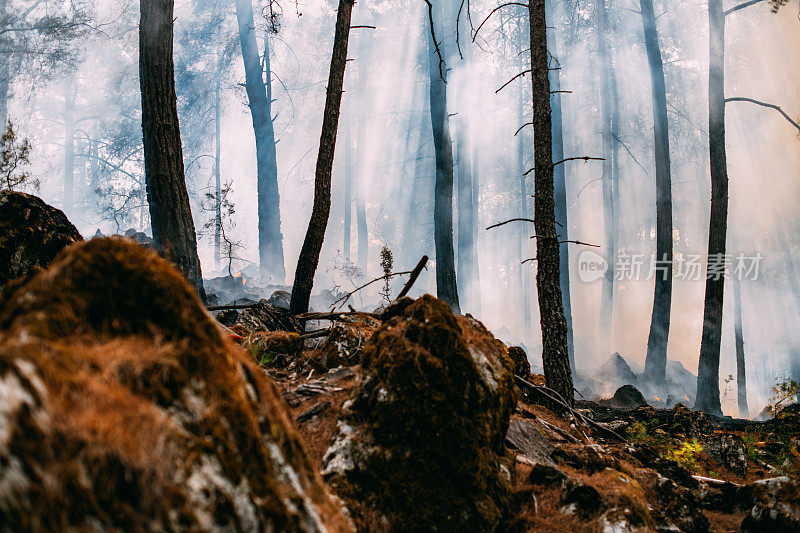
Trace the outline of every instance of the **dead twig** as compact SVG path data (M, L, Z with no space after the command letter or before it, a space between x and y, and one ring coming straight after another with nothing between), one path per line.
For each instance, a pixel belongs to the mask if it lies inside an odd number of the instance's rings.
M439 63L438 65L440 76L443 82L446 83L443 67L446 64L443 58L435 33L435 28L433 16L433 6L430 0L424 0L428 7L429 22L432 40L437 54L439 59Z
M580 160L587 162L591 160L604 161L606 158L591 157L585 156L579 157L570 157L554 163L553 164L554 167L561 164L571 161Z
M409 275L413 273L413 271L406 271L402 272L393 273L376 278L358 287L342 296L331 304L331 312L338 307L340 308L357 292L375 283L389 279L401 275Z
M419 276L422 270L426 268L427 263L429 259L427 255L424 255L420 260L416 266L412 271L409 279L401 291L398 295L395 300L402 298L407 295Z
M501 8L514 5L517 6L521 6L527 8L529 7L528 4L519 2L508 2L498 6L492 10L474 32L473 35L472 42L475 42L479 31L494 13L500 10Z
M497 94L504 88L515 80L519 78L519 77L523 77L528 73L533 72L531 71L533 70L529 69L519 73L512 78L501 86L500 88L495 91L495 94Z

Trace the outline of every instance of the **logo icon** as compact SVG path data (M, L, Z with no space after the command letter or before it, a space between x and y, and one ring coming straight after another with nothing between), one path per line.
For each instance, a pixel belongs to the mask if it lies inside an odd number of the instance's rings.
M608 264L604 257L590 250L583 250L578 257L578 278L584 283L590 283L603 278L608 268Z

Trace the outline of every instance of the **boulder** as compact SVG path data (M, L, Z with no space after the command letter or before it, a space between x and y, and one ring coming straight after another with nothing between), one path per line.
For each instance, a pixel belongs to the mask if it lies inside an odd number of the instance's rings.
M740 476L745 476L747 473L747 446L741 436L735 434L721 433L708 438L703 441L703 450L710 456L728 470Z
M326 451L323 461L323 475L348 505L360 529L390 531L491 531L497 527L510 500L510 462L505 455L504 439L516 401L511 362L504 347L479 321L466 317L455 317L447 304L429 295L414 301L402 300L386 310L384 323L367 342L362 360L364 377L351 402L345 405L332 446Z
M0 313L0 520L3 529L23 531L110 530L350 531L351 526L316 474L272 381L220 331L182 275L158 255L125 238L96 239L72 247L12 295Z
M524 348L517 346L508 347L508 354L512 361L514 366L513 370L513 374L529 381L531 372L531 366Z
M613 397L607 400L603 400L599 402L602 405L627 411L631 411L643 406L648 405L640 391L632 385L628 384L621 387L614 393Z
M679 531L689 533L705 533L709 531L710 524L708 519L702 511L698 495L693 491L677 484L669 478L660 477L654 485L655 501L660 511Z
M562 483L568 479L566 475L560 470L554 467L539 463L537 463L532 469L527 480L534 485L542 485L547 486Z
M351 317L343 317L333 322L321 348L321 364L324 369L335 368L339 366L350 366L358 364L361 360L363 349L368 339L381 323L380 321L365 315L358 315Z
M742 522L741 531L745 533L769 531L771 533L786 533L800 531L800 483L786 476L758 481L747 487L752 492L754 499L754 504Z
M603 506L603 501L599 492L592 485L573 483L569 483L563 490L561 496L561 512L567 514L573 514L583 519L589 519L599 514Z
M46 268L53 260L59 252L69 245L84 240L77 229L72 225L63 212L45 203L38 197L19 192L0 190L0 266L0 300L8 295L8 282L31 275L40 268Z
M268 300L267 298L267 303L275 307L284 309L288 310L290 306L291 296L289 292L282 290L275 290L272 294Z
M555 463L549 455L554 451L555 447L547 437L541 432L533 421L529 420L515 420L510 422L506 437L506 443L530 460L536 463L555 467Z
M266 300L262 299L252 307L243 310L239 315L234 326L242 332L246 334L257 332L276 331L284 331L296 333L301 333L301 329L300 324L288 310L270 305Z

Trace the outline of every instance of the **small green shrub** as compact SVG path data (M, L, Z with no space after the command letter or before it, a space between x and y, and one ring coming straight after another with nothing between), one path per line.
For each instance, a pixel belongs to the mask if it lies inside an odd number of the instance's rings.
M683 466L689 471L696 472L699 467L697 460L698 456L703 450L702 444L696 439L692 439L684 442L680 448L667 451L666 457L677 462Z

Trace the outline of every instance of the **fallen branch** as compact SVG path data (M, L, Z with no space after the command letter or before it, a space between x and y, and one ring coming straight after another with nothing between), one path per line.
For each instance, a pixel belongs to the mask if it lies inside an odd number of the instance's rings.
M425 269L428 261L428 256L424 255L420 260L417 265L412 271L409 279L401 291L398 295L395 300L402 298L407 295L419 276L422 270Z
M299 337L301 341L327 336L330 332L330 328L324 328L326 329L321 329L309 332L303 334Z
M572 414L576 421L580 418L584 423L597 429L609 433L622 442L627 442L627 440L612 430L599 425L599 424L577 412L571 407L565 401L558 392L545 386L541 386L535 385L518 376L513 376L518 380L525 385L539 392L553 401L557 404L565 408ZM548 392L551 392L560 399L558 399L550 395Z
M326 313L318 312L299 314L294 317L299 321L304 322L316 320L335 320L345 316L355 316L359 315L366 316L373 318L377 318L377 315L373 313L363 312L327 312Z
M210 306L206 309L210 311L227 310L233 309L235 310L255 308L258 304L246 304L236 305L232 304L228 305Z
M376 278L358 287L342 296L331 304L331 312L338 307L341 308L349 299L353 295L357 292L371 285L371 284L390 279L390 278L402 275L408 275L413 273L413 271L406 271L402 272L393 273Z

